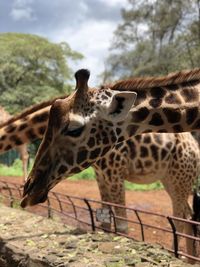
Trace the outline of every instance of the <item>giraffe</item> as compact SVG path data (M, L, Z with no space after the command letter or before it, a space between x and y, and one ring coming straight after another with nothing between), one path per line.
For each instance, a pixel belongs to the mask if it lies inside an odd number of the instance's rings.
M27 175L28 159L29 157L27 149L27 145L25 144L23 144L15 149L19 150L18 151L20 155L21 161L22 159L23 176L24 182ZM1 105L0 108L0 115L1 113L0 121L0 125L4 123L6 121L12 117Z
M151 183L155 181L160 180L163 184L172 201L173 215L177 217L186 218L191 218L192 212L188 202L188 198L194 184L199 174L200 166L200 154L198 145L190 133L179 133L175 134L171 133L145 133L145 134L134 136L129 139L116 144L113 148L92 165L95 171L102 201L112 202L118 204L125 205L125 198L124 179L136 183ZM5 150L10 149L20 144L28 142L36 138L41 138L48 124L49 112L54 99L34 106L9 120L0 126L0 140L3 140L4 146L0 143L1 153ZM125 220L116 219L117 230L121 232L128 232L128 226ZM115 208L116 215L126 219L127 215L125 209ZM183 232L184 228L184 224L177 223L177 231ZM192 246L190 242L187 242L187 248L190 254L192 254ZM102 227L108 230L112 225L103 223ZM193 229L185 229L190 235Z
M92 165L105 155L115 145L136 135L151 132L164 132L173 133L199 130L200 126L199 107L200 102L199 98L200 84L200 69L193 70L174 73L165 77L139 78L118 82L109 88L97 89L88 87L89 71L83 69L76 72L75 76L76 80L76 90L71 95L64 99L59 99L54 102L50 110L48 125L41 144L38 150L33 167L24 186L24 192L21 206L24 207L42 202L47 199L48 191L54 187L62 178L64 175L68 177Z

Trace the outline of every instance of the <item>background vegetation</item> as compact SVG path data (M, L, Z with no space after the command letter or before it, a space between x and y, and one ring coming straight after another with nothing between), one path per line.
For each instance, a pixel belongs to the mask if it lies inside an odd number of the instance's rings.
M122 10L122 22L116 29L110 51L110 55L106 63L106 69L103 75L103 79L108 82L117 79L132 76L166 74L173 71L195 68L200 66L200 0L128 0L127 8Z
M70 83L72 76L72 71L68 64L72 61L77 60L83 57L80 53L72 50L67 43L63 42L64 43L55 44L50 42L46 39L35 35L16 33L8 33L4 34L0 34L0 104L7 109L6 110L12 113L18 112L31 105L60 95L67 94L71 89Z

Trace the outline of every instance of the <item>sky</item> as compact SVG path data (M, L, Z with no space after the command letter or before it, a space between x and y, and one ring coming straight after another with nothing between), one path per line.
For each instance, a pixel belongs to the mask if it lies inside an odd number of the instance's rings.
M60 42L64 41L68 43L72 49L82 53L86 57L82 60L71 66L74 71L80 68L88 68L91 72L90 86L96 86L100 81L99 76L104 69L105 59L108 55L111 42L113 38L113 34L121 20L121 9L127 6L128 0L0 0L0 32L17 32L35 34L48 38L51 42Z

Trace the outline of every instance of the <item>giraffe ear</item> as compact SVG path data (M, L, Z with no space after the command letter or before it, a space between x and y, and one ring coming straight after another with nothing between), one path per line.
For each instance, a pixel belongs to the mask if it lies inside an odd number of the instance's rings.
M128 114L130 110L134 104L137 96L136 92L124 91L114 91L113 89L111 99L110 97L107 104L106 113L106 119L108 119L116 122L124 120Z

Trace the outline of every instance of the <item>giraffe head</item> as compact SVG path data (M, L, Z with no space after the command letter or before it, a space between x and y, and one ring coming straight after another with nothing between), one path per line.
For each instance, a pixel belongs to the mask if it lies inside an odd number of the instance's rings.
M134 103L136 98L136 93L128 91L117 91L106 88L96 89L88 87L89 71L83 69L76 72L75 76L76 80L76 88L75 92L65 99L59 99L55 101L50 110L48 126L42 142L37 153L34 165L27 179L24 189L24 197L21 203L22 207L39 203L45 201L49 190L55 186L64 176L68 177L88 167L106 153L114 144L123 140L123 122L128 114Z

